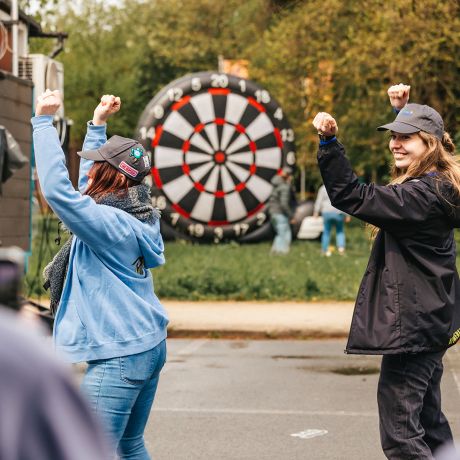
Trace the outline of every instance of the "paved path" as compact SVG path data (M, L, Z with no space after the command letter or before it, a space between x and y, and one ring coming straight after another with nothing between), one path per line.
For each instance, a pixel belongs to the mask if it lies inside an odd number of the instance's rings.
M231 336L246 335L276 338L285 337L308 338L331 337L345 337L348 333L354 304L350 302L312 302L308 303L286 302L271 303L262 302L180 302L167 300L163 302L170 316L170 335L177 337L188 333L192 335Z
M245 340L173 339L168 341L168 361L162 373L155 403L145 434L148 451L157 460L385 460L380 447L376 392L381 357L349 355L343 353L345 339L317 340ZM448 351L445 360L445 372L442 384L444 409L456 438L460 438L460 349L454 348Z
M354 304L353 302L232 302L213 301L191 302L164 300L162 302L170 316L169 333L170 337L198 336L202 337L255 338L342 338L348 335ZM49 299L40 299L39 303L45 306L49 305Z

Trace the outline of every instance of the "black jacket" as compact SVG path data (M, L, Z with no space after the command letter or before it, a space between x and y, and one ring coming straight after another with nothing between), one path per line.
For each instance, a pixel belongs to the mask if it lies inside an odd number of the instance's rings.
M339 142L334 142L319 147L318 160L324 182L333 206L345 212L380 228L374 243L367 268L360 286L355 306L347 348L347 353L370 354L412 353L445 349L455 343L460 335L460 282L456 267L456 249L453 228L460 226L459 212L447 202L460 204L449 184L438 175L429 175L409 180L402 184L385 186L360 184L345 156L345 150Z

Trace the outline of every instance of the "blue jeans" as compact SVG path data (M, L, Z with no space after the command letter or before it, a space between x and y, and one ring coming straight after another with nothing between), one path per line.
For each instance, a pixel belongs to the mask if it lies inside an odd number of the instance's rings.
M336 234L336 244L338 248L345 248L345 242L344 223L345 215L341 213L327 212L322 214L324 225L321 241L321 246L324 253L328 251L328 249L330 242L330 237L332 228L335 224Z
M142 460L147 460L151 459L145 447L143 434L152 406L159 379L159 375L166 359L166 342L165 340L152 349L142 353L109 359L90 361L82 385L82 390L86 395L94 412L96 413L109 437L109 441L117 448L121 459Z
M271 222L276 234L272 245L271 252L274 253L287 254L289 251L291 240L292 238L291 229L288 217L283 214L273 214L271 217Z

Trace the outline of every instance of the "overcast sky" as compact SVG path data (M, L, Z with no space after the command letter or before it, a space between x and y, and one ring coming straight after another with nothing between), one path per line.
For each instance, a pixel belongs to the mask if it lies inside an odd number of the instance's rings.
M39 1L37 0L30 0L30 11L27 11L27 13L32 15L36 13L36 12L39 8ZM120 5L122 2L122 0L93 0L99 3L103 2L106 5ZM79 1L80 0L76 0L73 2L75 6L78 5Z

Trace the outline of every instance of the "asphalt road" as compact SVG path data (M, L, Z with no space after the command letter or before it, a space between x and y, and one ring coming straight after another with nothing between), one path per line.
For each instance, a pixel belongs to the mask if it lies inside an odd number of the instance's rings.
M292 341L246 341L169 339L168 362L161 377L155 404L146 432L147 447L155 460L310 460L380 460L385 458L381 452L379 441L376 393L380 357L344 355L344 340ZM460 438L460 352L456 347L446 354L443 388L444 410L450 421L455 437Z

